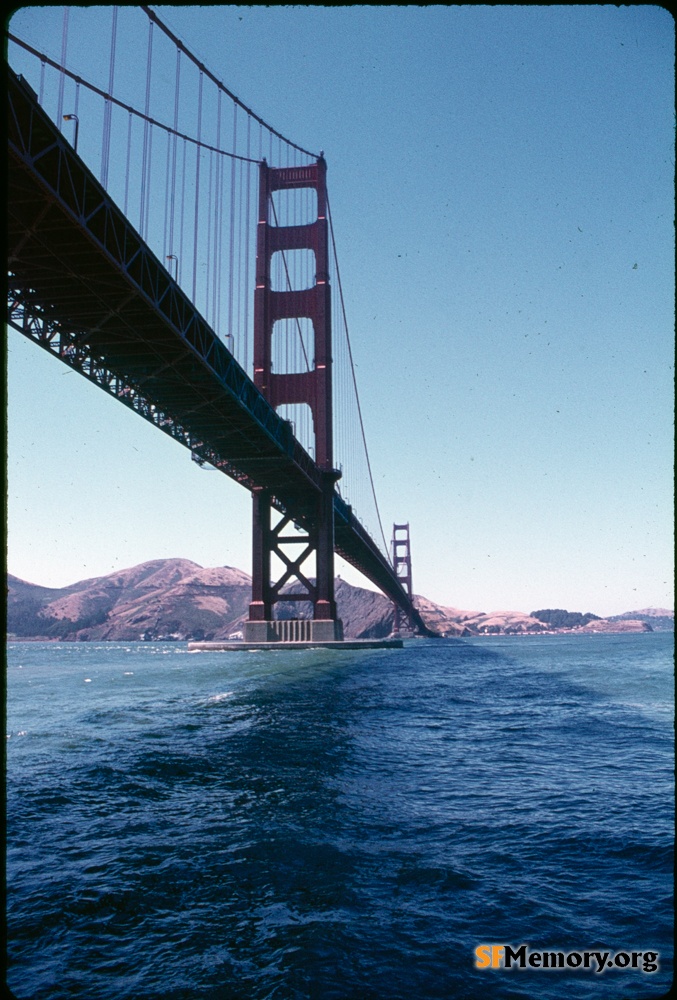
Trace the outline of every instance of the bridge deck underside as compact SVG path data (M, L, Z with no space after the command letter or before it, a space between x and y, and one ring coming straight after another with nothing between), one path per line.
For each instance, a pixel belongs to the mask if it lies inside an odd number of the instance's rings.
M292 494L313 488L306 474L253 417L245 397L255 398L256 389L245 394L244 401L225 389L219 377L185 337L179 336L139 288L86 238L86 234L54 199L39 197L35 182L24 169L10 170L9 248L13 287L48 319L54 319L62 330L62 360L68 362L69 353L85 352L186 430L194 442L208 442L212 452L245 475L251 485L265 485L293 503Z
M131 397L145 400L154 423L250 489L271 489L279 506L302 523L313 518L322 473L293 437L290 426L279 417L75 153L19 83L10 75L8 238L9 280L9 323L129 405ZM390 565L340 496L334 493L336 550L397 603L408 603ZM106 378L92 376L91 371L106 371Z

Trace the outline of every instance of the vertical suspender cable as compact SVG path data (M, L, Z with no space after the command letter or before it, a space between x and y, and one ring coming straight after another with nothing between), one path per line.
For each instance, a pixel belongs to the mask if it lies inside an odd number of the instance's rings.
M167 266L169 225L170 203L171 153L172 137L170 133L167 133L167 144L164 191L164 214L163 237L163 253L162 262L165 267Z
M249 281L250 259L250 199L251 177L253 166L250 162L245 165L246 175L246 194L245 259L245 285L247 292L245 299L244 326L244 339L242 361L243 366L247 371L248 363L248 340L249 318ZM250 146L251 134L251 116L247 117L247 158L251 156Z
M128 215L128 200L129 190L130 168L130 162L132 138L132 113L130 110L128 120L128 130L127 139L126 160L125 183L124 210L125 217Z
M226 337L230 331L224 328L227 322L223 320L224 310L224 302L226 291L226 284L224 278L224 269L223 262L225 235L225 220L226 198L225 190L226 176L225 161L221 160L219 176L219 199L218 248L217 271L218 281L215 291L218 298L218 314L219 330L225 330ZM233 348L233 343L228 341L229 350Z
M163 252L162 263L166 267L168 262L170 215L171 183L171 168L172 134L168 130L166 138L167 142L165 172L164 197L164 213L163 236Z
M65 5L64 9L62 27L61 68L65 70L67 52L68 36L68 27L70 7ZM63 112L65 75L63 72L60 74L57 111L57 122L60 129L63 124Z
M153 29L153 22L149 20L149 28L147 54L145 103L145 115L143 137L143 152L142 159L140 205L140 217L139 230L143 237L145 230L147 173L148 149L150 98L152 55Z
M148 160L147 171L146 194L146 203L145 226L143 234L144 240L148 242L148 235L151 201L151 189L152 167L152 154L154 127L151 122L149 133L148 146Z
M175 191L176 184L177 137L179 114L180 78L181 58L181 51L177 47L177 52L175 76L174 115L173 123L174 125L174 133L172 136L172 159L170 189L169 224L168 245L167 249L169 253L175 253L174 242ZM178 268L176 276L178 282Z
M208 209L206 231L206 239L207 243L206 248L205 285L205 301L204 312L208 323L210 319L209 313L210 311L211 282L212 248L211 244L212 238L212 232L211 217L212 207L213 163L213 151L209 149L209 172L207 202ZM211 324L214 328L214 317L212 314Z
M228 322L227 333L233 335L233 309L234 277L234 258L235 194L235 179L236 161L232 158L231 165L231 188L230 211L230 242L229 249L230 253L229 270ZM234 113L233 120L233 151L237 146L237 105L234 103L233 108Z
M246 333L246 325L245 321L246 311L246 301L249 296L249 290L247 282L246 253L246 232L248 225L248 219L246 215L246 177L250 166L243 161L239 161L239 188L238 192L240 225L240 234L238 255L240 291L240 298L239 327L241 347Z
M202 117L203 79L203 72L200 70L199 80L198 103L197 139L196 154L195 206L194 213L194 233L193 256L193 268L192 299L194 306L196 303L197 281L198 251L199 196L200 168L200 145L201 139Z
M213 215L214 219L213 283L212 300L212 326L218 332L220 325L220 314L218 308L218 289L219 267L221 252L221 235L220 231L221 225L220 215L221 211L221 173L223 165L223 159L222 155L217 155L215 163L215 202ZM216 147L220 150L221 140L221 117L222 95L219 89L217 95L217 112Z
M108 182L110 144L112 117L112 104L110 100L105 100L104 116L101 173L101 183L106 189ZM118 6L113 6L108 88L108 94L113 95L117 28Z
M182 175L181 204L179 243L179 283L182 270L184 235L185 199L186 169L187 169L186 161L187 153L187 141L183 138Z
M240 346L242 327L242 242L243 235L242 222L242 211L243 207L242 192L242 162L238 160L237 167L237 208L238 224L237 249L237 259L236 263L237 275L237 296L236 327L238 346Z

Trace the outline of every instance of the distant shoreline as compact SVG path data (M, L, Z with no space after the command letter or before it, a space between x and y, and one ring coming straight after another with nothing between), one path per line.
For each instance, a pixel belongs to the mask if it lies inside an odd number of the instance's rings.
M183 642L224 641L243 630L243 623L248 619L251 596L251 576L240 569L226 566L205 568L188 559L156 559L100 577L90 578L62 588L45 588L7 574L7 640L35 642ZM633 634L674 630L674 613L664 608L640 608L610 618L552 607L530 612L499 610L487 612L442 606L418 594L413 600L428 629L439 637L537 635ZM346 639L385 639L393 632L393 604L384 595L350 584L338 577L335 582L336 603ZM284 598L278 605L276 617L283 619L307 617L311 610Z
M485 633L459 636L432 636L431 641L449 639L453 640L547 638L566 636L583 638L598 637L623 636L674 635L673 631L669 629L626 631L588 631L575 629L558 631L534 632ZM145 645L164 643L173 645L186 644L194 640L161 638L153 639L65 639L50 637L26 637L6 635L6 644L99 644L103 643ZM423 637L416 636L412 638L419 642Z

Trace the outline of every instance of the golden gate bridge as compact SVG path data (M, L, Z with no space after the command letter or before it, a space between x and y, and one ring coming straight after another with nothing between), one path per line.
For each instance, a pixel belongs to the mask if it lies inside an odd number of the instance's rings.
M290 141L242 103L147 6L131 8L41 8L52 30L9 32L8 101L8 324L188 448L195 460L220 470L250 491L253 497L252 596L245 638L252 642L295 640L334 642L343 639L334 596L334 551L343 557L394 602L396 629L406 622L420 634L429 634L413 602L408 525L395 525L390 555L379 515L360 407L322 153L314 153ZM275 618L275 604L292 600L312 610L291 628Z

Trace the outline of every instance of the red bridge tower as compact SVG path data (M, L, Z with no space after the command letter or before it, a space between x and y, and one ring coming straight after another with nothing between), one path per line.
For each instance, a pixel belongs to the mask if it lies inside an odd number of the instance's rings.
M412 573L409 528L409 523L403 525L393 524L392 559L395 573L404 590L413 603ZM401 626L405 625L414 632L414 624L402 611L398 605L394 604L394 615L393 632L399 636Z
M253 541L252 598L245 630L246 641L261 642L292 638L309 641L333 641L343 639L342 624L337 618L334 592L334 485L340 475L333 467L331 313L325 160L321 157L313 165L271 169L264 160L260 167L255 304L254 309L254 383L275 408L288 404L308 403L312 414L315 439L315 462L322 472L322 487L315 495L312 526L301 535L286 515L273 525L273 491L264 488L253 493ZM286 319L310 319L314 337L314 360L309 371L285 373L272 372L272 339L275 322ZM271 260L276 251L311 250L315 257L315 283L309 289L276 291L271 289ZM317 219L304 225L270 225L271 201L274 191L305 188L315 189L317 201ZM274 620L273 607L280 600L309 601L313 606L312 621L283 622ZM284 570L276 582L271 581L271 555L280 559ZM304 563L313 555L315 563L315 583ZM294 584L294 593L281 593L288 583Z

